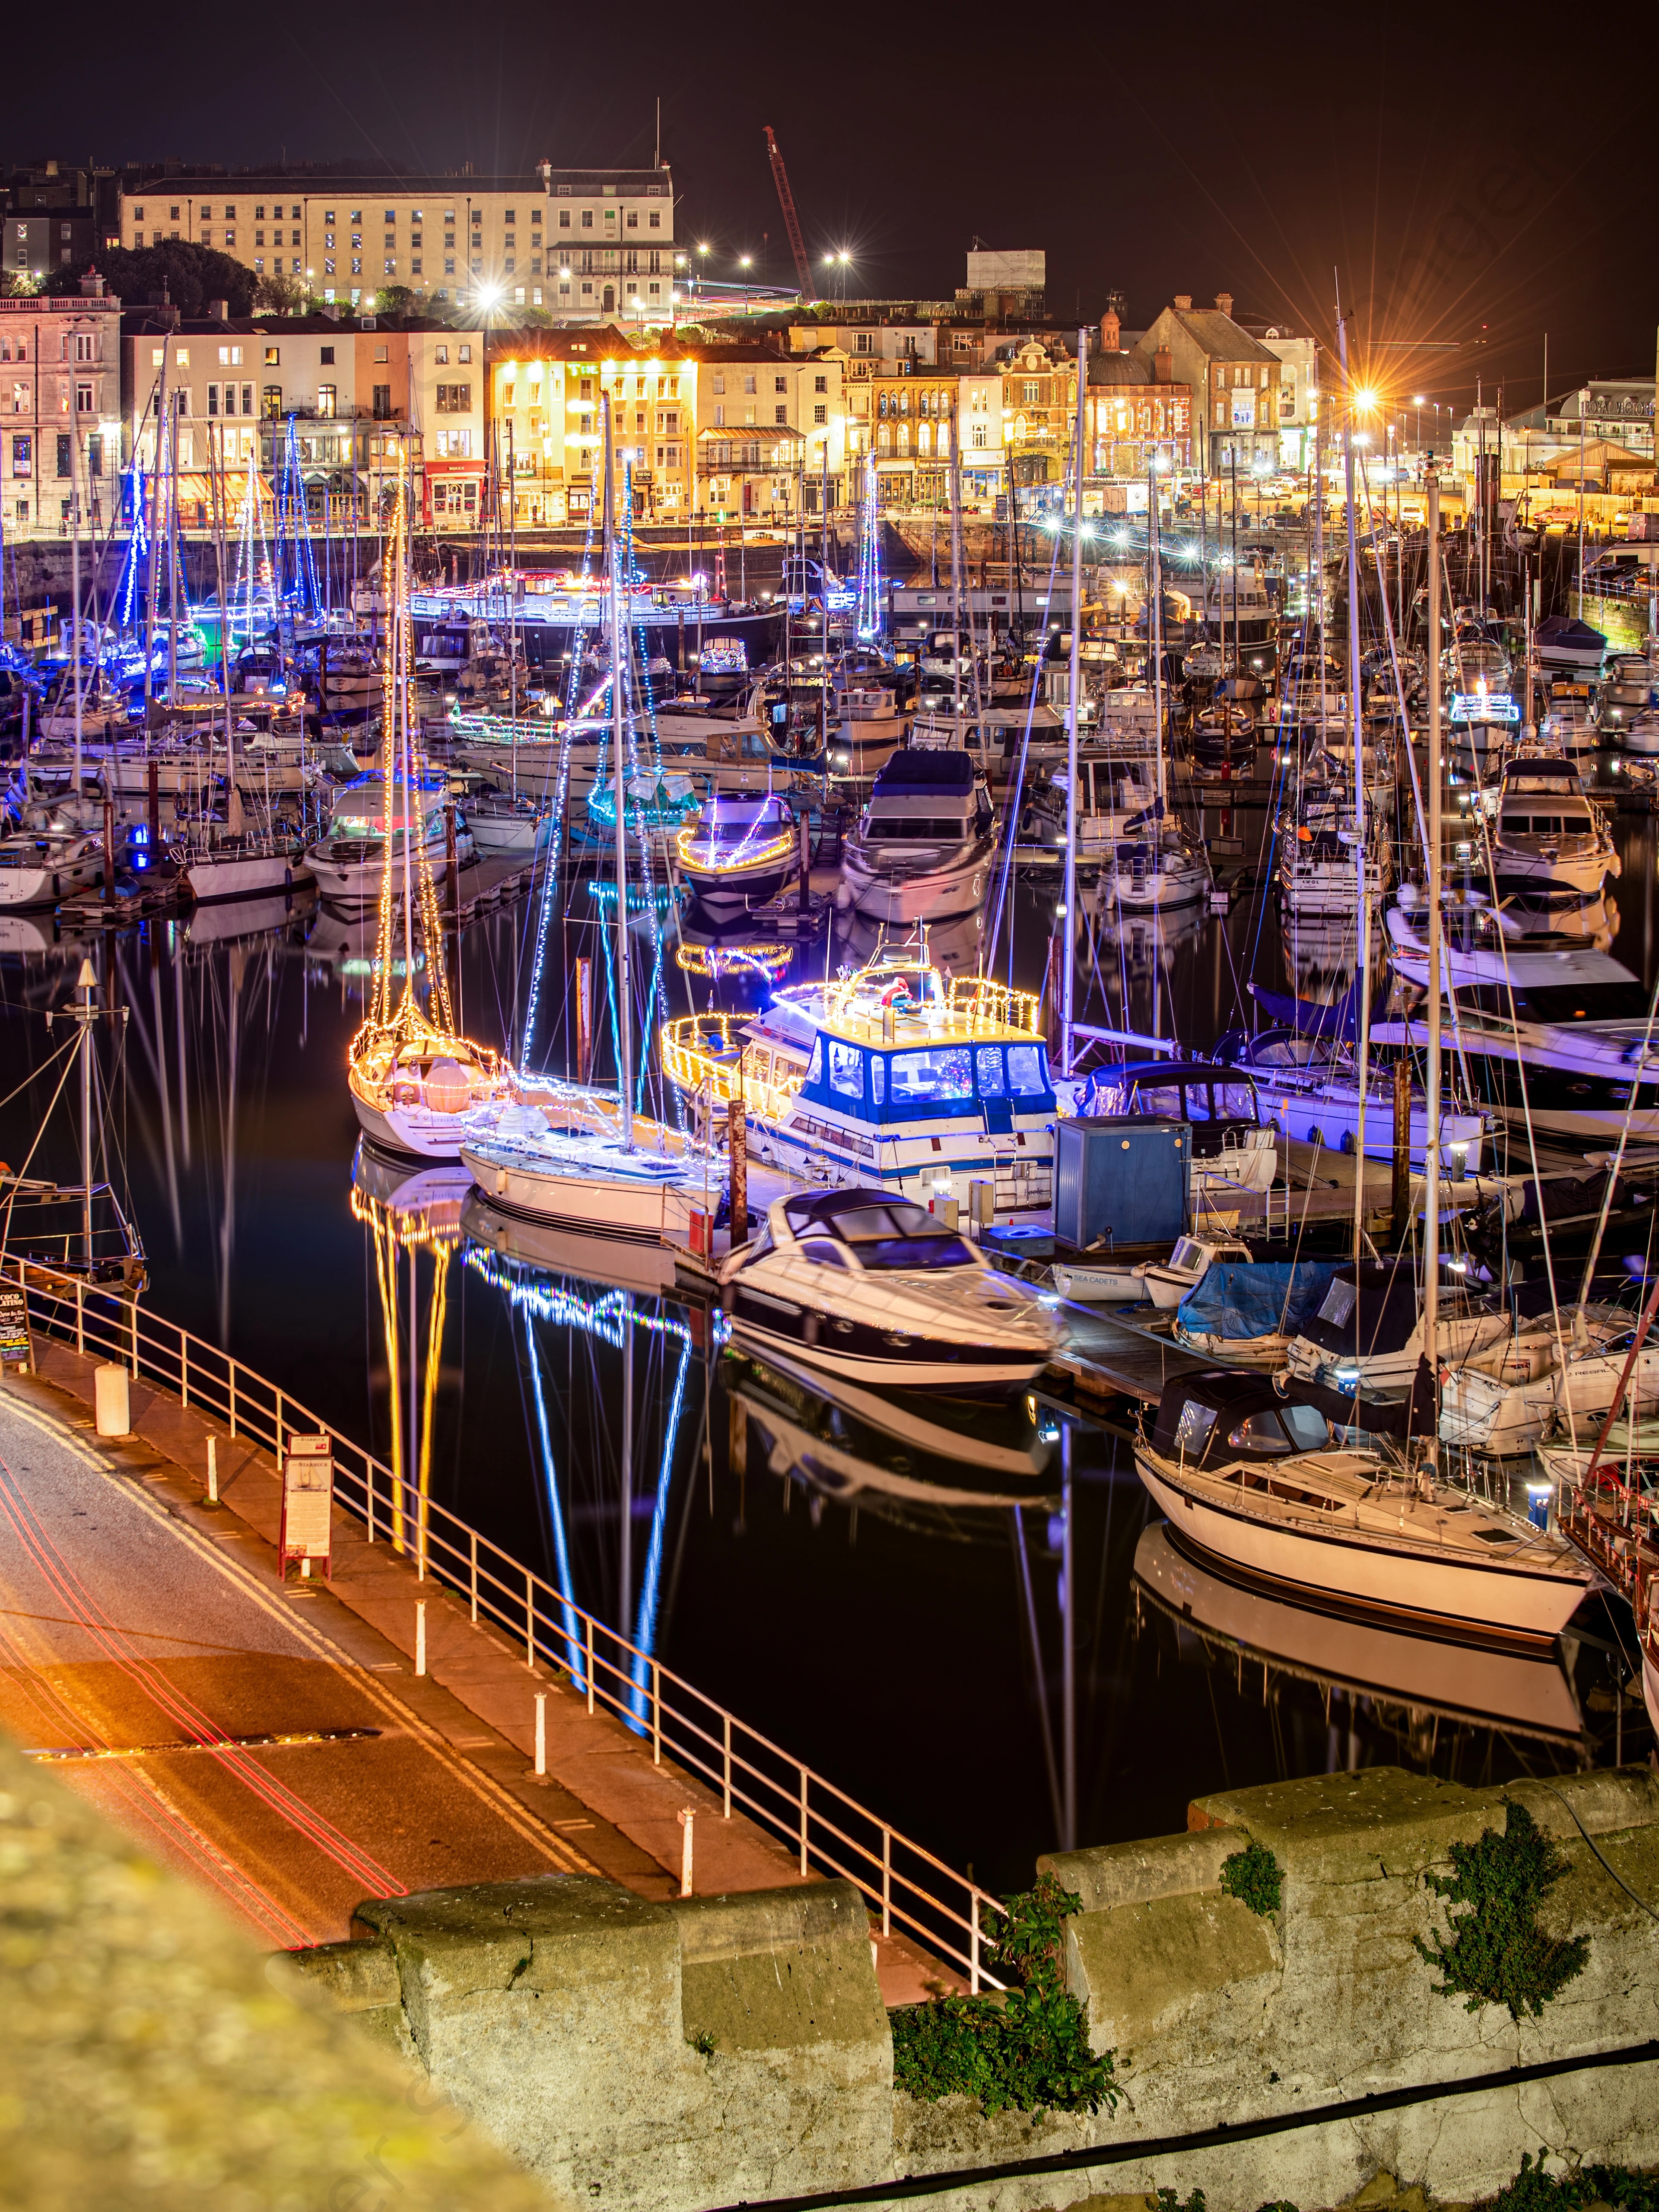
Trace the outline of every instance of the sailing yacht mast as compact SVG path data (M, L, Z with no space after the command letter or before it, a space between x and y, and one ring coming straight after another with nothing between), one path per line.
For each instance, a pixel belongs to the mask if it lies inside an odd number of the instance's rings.
M1063 908L1066 946L1062 991L1062 1072L1069 1077L1073 1070L1077 888L1076 861L1079 763L1079 716L1080 676L1080 624L1082 608L1082 495L1085 458L1085 390L1086 374L1087 330L1079 329L1076 368L1072 584L1067 727L1067 811Z
M1427 915L1426 940L1429 984L1427 1013L1427 1061L1425 1083L1424 1338L1431 1366L1437 1364L1437 1325L1441 1066L1442 917L1440 910L1443 769L1441 754L1442 698L1438 645L1441 600L1440 538L1440 483L1437 468L1427 471L1427 615L1431 642L1428 655L1428 792L1425 860ZM1436 1455L1435 1431L1431 1425L1426 1444L1431 1468Z
M1167 778L1164 742L1164 717L1162 660L1161 516L1158 495L1157 458L1154 453L1148 459L1149 562L1152 592L1149 641L1152 653L1155 736L1157 747L1157 794L1159 804L1160 835L1166 807Z
M626 896L626 839L624 765L623 642L624 632L615 500L614 407L611 393L603 395L605 439L604 539L609 574L611 632L611 678L614 764L616 891L617 896L617 1004L619 1095L623 1150L634 1149L631 1022L631 981Z
M1363 1259L1364 1233L1366 1091L1370 1005L1368 873L1360 662L1353 437L1353 397L1348 362L1346 323L1339 312L1337 329L1345 395L1344 453L1347 574L1348 679L1354 762L1355 853L1358 894L1357 916L1358 1004L1357 1097L1353 1254L1357 1264Z

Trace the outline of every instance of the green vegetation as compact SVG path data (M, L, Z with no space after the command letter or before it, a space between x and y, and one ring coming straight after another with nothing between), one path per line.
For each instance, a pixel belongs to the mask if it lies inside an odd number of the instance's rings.
M104 246L89 256L89 265L103 276L108 291L131 307L142 308L164 293L186 319L202 317L210 299L226 299L232 318L245 318L252 313L260 281L251 269L229 255L184 240L168 240L157 246L135 250ZM41 284L43 292L70 295L77 294L85 269L79 265L52 272Z
M1222 1892L1242 1901L1254 1912L1262 1917L1280 1909L1283 1872L1273 1852L1251 1839L1243 1850L1224 1859L1221 1871Z
M1514 2020L1540 2016L1542 2007L1582 1972L1588 1954L1588 1939L1553 1940L1537 1925L1537 1909L1550 1887L1569 1870L1569 1863L1553 1841L1540 1832L1525 1806L1509 1801L1505 1832L1486 1830L1476 1844L1452 1844L1453 1875L1425 1875L1430 1887L1449 1904L1468 1909L1449 1915L1449 1935L1436 1935L1430 1944L1414 1937L1418 1952L1445 1978L1435 1985L1437 1993L1464 1995L1470 2013L1490 2002L1506 2004ZM1525 2167L1511 2188L1520 2188L1527 2175Z
M1659 2212L1659 2177L1645 2176L1621 2166L1587 2166L1568 2172L1557 2179L1545 2170L1545 2151L1540 2148L1536 2165L1524 2154L1519 2172L1492 2200L1492 2212L1577 2212L1595 2202L1616 2207L1616 2212Z
M1080 1899L1045 1873L1030 1891L1005 1899L1005 1914L987 1914L985 1929L993 1964L1012 1973L1015 1984L1001 1996L975 1997L948 1996L895 2010L890 2015L896 2087L928 2102L957 2093L975 2096L988 2118L1006 2109L1031 2112L1050 2110L1096 2112L1116 2103L1111 2053L1097 2057L1090 2050L1085 2009L1064 1987L1064 1919L1080 1909ZM1200 2198L1191 2212L1203 2212Z
M712 2032L703 2029L687 2035L685 2040L701 2055L706 2057L713 2055L716 2047L716 2039Z

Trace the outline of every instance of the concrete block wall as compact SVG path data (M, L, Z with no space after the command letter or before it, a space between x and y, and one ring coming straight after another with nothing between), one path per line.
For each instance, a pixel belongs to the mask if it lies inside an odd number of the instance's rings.
M931 2200L960 2212L1060 2212L1167 2187L1204 2190L1211 2212L1243 2212L1284 2198L1310 2211L1347 2203L1385 2174L1452 2203L1490 2195L1516 2170L1523 2150L1659 2166L1659 2065L1651 2059L1301 2127L1200 2151L1137 2148L1218 2126L1292 2116L1371 2094L1644 2044L1659 2038L1659 1778L1641 1767L1478 1790L1385 1768L1219 1794L1193 1804L1188 1832L1043 1860L1083 1901L1067 1932L1067 1981L1086 2005L1095 2047L1113 2051L1121 2099L1114 2112L984 2118L967 2098L923 2105L892 2090L890 2045L871 1958L865 1906L851 1884L655 1905L583 1878L507 1883L363 1905L363 1942L297 1955L289 1970L416 2065L531 2169L579 2200L676 2212L1109 2146L1113 2164L984 2183ZM1570 1862L1540 1916L1549 1933L1589 1936L1586 1969L1534 2022L1442 1995L1412 1939L1445 1925L1425 1872L1449 1870L1449 1845L1504 1826L1504 1797L1523 1802ZM1281 1911L1264 1918L1221 1891L1222 1862L1251 1838L1273 1850L1285 1873Z
M569 2198L599 2207L688 2208L878 2181L891 2172L892 2059L862 1900L850 1883L654 1905L601 1880L572 1877L489 1884L362 1905L356 1920L363 1941L291 1954L283 1969L418 2068L523 2164Z

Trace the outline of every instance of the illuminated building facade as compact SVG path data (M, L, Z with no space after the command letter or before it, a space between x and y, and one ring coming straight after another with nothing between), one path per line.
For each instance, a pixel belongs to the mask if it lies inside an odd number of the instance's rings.
M1160 351L1170 356L1172 380L1186 386L1193 396L1193 462L1206 476L1237 467L1241 473L1255 466L1278 468L1282 364L1275 354L1232 319L1233 295L1221 293L1212 310L1194 310L1190 295L1176 295L1144 334L1136 349L1149 377Z
M639 170L556 170L546 164L529 176L398 178L297 171L265 176L209 172L129 184L120 197L120 242L135 249L176 237L232 255L261 275L299 283L321 300L356 305L394 285L443 305L477 299L492 307L540 308L565 323L620 320L636 326L672 318L674 193L668 167Z
M531 528L585 521L599 511L605 448L603 402L609 397L614 410L614 454L618 498L629 490L635 519L643 522L686 516L693 507L698 359L672 343L647 356L617 327L603 332L530 328L491 333L489 372L489 439L503 487L511 485L512 507L502 511Z
M0 296L0 516L9 534L69 535L76 496L84 521L107 530L114 510L120 461L121 414L120 301L103 292L101 278L90 278L77 296Z
M702 348L702 367L696 386L696 512L711 519L787 523L801 514L821 514L826 493L831 511L843 504L848 450L848 357L835 345L805 353L711 345Z
M1092 477L1142 479L1153 462L1166 470L1187 470L1192 465L1193 394L1188 386L1175 381L1169 352L1157 349L1150 369L1138 354L1121 349L1118 317L1109 314L1103 319L1100 347L1091 349L1087 366L1085 434L1087 474Z

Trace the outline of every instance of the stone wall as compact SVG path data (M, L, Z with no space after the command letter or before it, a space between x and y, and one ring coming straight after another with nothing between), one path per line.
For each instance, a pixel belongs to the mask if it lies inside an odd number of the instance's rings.
M363 1905L361 1942L299 1955L289 1967L411 2062L537 2173L576 2198L674 2212L1109 2146L1115 2162L1060 2174L1007 2176L933 2200L948 2206L1030 2212L1200 2186L1212 2212L1240 2212L1285 2198L1310 2211L1347 2203L1385 2173L1444 2202L1489 2196L1537 2149L1638 2166L1659 2165L1659 2066L1651 2060L1429 2101L1208 2148L1146 2152L1135 2147L1367 2097L1650 2042L1659 2031L1659 1781L1644 1767L1480 1791L1386 1768L1222 1794L1194 1803L1188 1832L1045 1860L1083 1902L1068 1927L1067 1980L1087 2006L1095 2047L1113 2051L1121 2098L1115 2112L985 2119L965 2098L922 2105L891 2090L891 2057L860 1899L850 1884L653 1906L599 1881L521 1881ZM1589 1936L1588 1965L1536 2022L1443 1995L1413 1941L1445 1924L1425 1872L1449 1870L1449 1845L1504 1826L1506 1797L1525 1805L1570 1862L1541 1912L1548 1933ZM1251 1838L1273 1851L1284 1872L1281 1908L1263 1917L1221 1890L1222 1862Z

